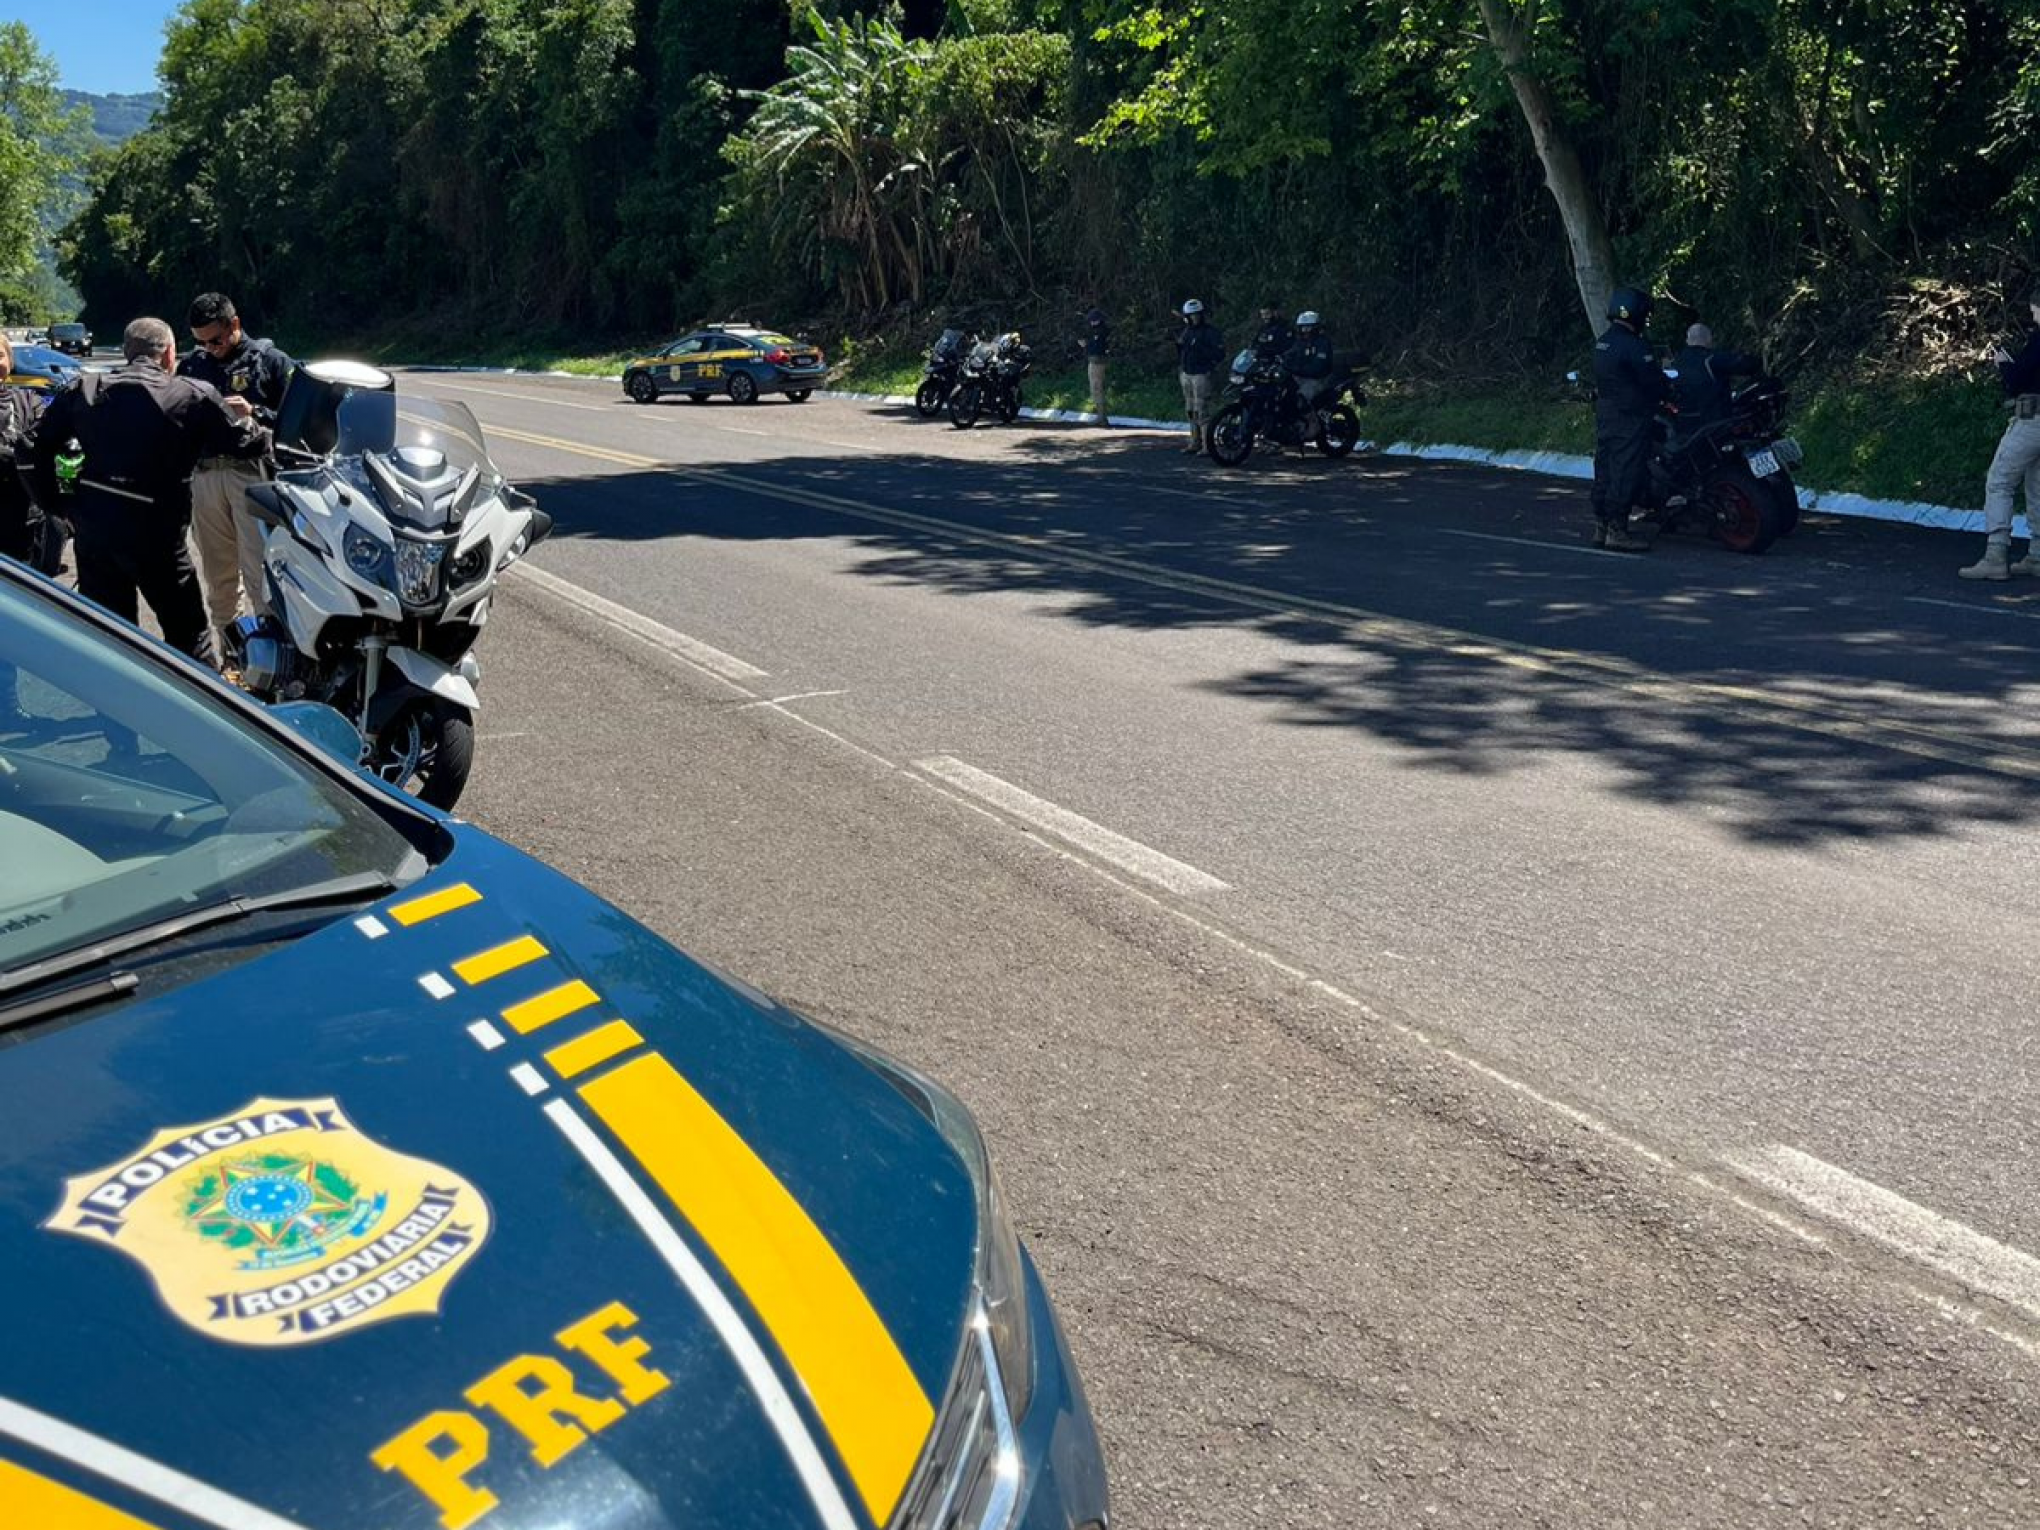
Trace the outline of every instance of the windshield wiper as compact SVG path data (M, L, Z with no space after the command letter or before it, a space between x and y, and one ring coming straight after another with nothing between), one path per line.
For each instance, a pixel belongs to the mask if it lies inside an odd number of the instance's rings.
M139 978L133 972L117 971L102 977L72 985L35 997L0 1006L0 1031L125 995L138 987Z
M256 897L232 897L138 927L90 945L73 948L31 964L0 973L0 996L31 988L55 978L216 925L237 921L266 911L311 907L333 903L360 903L397 889L400 884L384 873L371 871L335 878Z

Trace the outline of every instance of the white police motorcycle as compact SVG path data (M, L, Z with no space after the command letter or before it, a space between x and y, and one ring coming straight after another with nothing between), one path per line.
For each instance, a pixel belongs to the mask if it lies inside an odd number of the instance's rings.
M248 490L249 509L263 523L265 581L273 614L239 619L229 644L244 687L268 701L316 700L343 712L361 733L363 766L436 807L450 810L462 793L472 765L479 668L473 654L502 572L551 531L552 518L507 483L490 459L478 421L462 404L397 395L390 374L355 362L319 362L297 366L277 412L278 477Z

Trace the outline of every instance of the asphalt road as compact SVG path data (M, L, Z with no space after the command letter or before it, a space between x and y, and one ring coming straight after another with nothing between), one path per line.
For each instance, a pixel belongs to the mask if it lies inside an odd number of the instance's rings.
M1530 477L1384 460L1271 462L1228 477L1156 434L1028 426L963 433L850 402L628 406L599 385L531 378L410 376L403 385L473 406L509 472L559 518L532 577L513 577L483 648L485 714L468 812L563 866L683 944L950 1080L985 1119L1032 1247L1060 1300L1110 1446L1122 1522L1132 1525L2032 1524L2040 1214L2025 1171L2037 1124L2027 1024L2035 1013L2040 590L1959 584L1962 538L1815 519L1768 558L1742 560L1683 537L1638 560L1584 549L1580 489Z

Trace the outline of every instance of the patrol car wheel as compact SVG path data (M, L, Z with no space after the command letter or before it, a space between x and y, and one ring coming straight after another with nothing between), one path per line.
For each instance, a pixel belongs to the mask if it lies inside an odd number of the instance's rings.
M811 390L803 389L799 390L790 390L786 395L789 401L796 404L803 403L811 397Z
M755 404L758 400L759 392L756 382L749 374L741 371L733 371L729 376L727 384L728 395L733 402L743 405Z
M630 375L625 382L625 390L630 398L640 404L650 404L656 400L658 391L655 383L648 373L638 372Z

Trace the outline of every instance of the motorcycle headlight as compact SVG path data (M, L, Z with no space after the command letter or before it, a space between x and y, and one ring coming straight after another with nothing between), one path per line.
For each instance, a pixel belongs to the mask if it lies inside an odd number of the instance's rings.
M486 539L453 559L447 564L449 584L454 587L462 587L476 579L488 570L490 543Z
M360 527L349 524L343 536L343 551L348 567L359 576L386 585L389 581L389 566L391 551L387 545Z
M445 543L422 541L402 536L396 550L396 593L406 606L428 606L439 600L440 588L439 572L447 549Z

